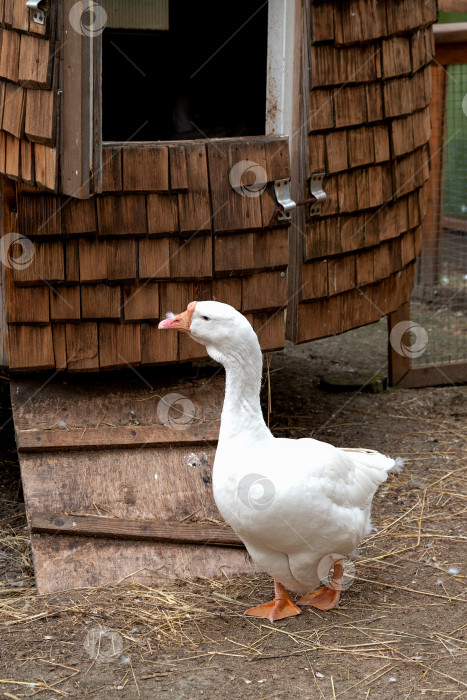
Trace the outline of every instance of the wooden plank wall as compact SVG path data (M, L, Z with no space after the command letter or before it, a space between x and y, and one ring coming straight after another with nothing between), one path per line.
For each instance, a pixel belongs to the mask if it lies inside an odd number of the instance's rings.
M30 17L30 13L23 0L10 0L0 5L0 172L15 180L21 180L51 191L56 191L58 183L57 119L59 98L57 86L59 61L56 55L54 38L57 2L50 2L45 25L35 24Z
M117 144L104 146L103 187L106 192L89 200L77 200L39 192L18 182L16 201L12 201L6 215L8 230L18 231L33 241L35 254L31 264L23 269L7 271L7 312L10 366L12 370L67 369L71 371L94 371L140 365L172 363L206 357L204 348L184 335L159 333L157 323L168 311L181 312L191 300L214 299L232 304L246 314L257 331L264 351L280 348L284 342L284 308L287 302L288 229L278 222L270 189L272 180L289 175L288 143L285 137L258 137L251 139L170 144ZM264 168L269 184L260 197L240 196L230 186L229 173L233 165L244 160L254 161Z
M299 270L297 277L300 299L291 336L297 343L327 336L377 320L408 300L413 284L415 257L421 246L421 222L425 213L426 184L430 169L430 119L431 77L430 64L434 51L432 24L437 18L435 0L422 3L400 0L381 3L374 0L350 0L346 4L325 0L312 3L311 50L311 75L308 135L309 174L325 172L323 187L329 196L318 218L308 218L303 231L304 245L299 258L289 262Z

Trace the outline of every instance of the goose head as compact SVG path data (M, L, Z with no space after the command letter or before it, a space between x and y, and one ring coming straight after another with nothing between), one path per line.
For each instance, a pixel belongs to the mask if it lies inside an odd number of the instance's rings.
M223 364L230 358L238 358L246 353L261 357L261 351L256 334L248 320L239 312L230 305L214 301L192 301L185 311L177 315L171 314L157 325L159 329L172 329L189 333L192 339L206 346L207 353L215 360Z

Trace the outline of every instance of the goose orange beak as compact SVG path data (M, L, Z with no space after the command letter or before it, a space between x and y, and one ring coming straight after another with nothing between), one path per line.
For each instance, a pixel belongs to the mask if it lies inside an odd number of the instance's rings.
M158 324L158 329L172 329L190 332L191 322L192 316L196 306L196 302L189 302L187 310L175 316L166 318Z

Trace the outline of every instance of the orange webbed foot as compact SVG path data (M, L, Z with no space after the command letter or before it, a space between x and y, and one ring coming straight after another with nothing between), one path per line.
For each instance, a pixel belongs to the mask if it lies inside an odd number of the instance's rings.
M310 605L324 611L330 610L336 607L339 603L342 586L344 572L342 563L338 560L334 565L333 577L331 581L331 586L324 586L302 597L298 602L302 605Z
M265 618L273 622L277 620L302 614L301 609L293 603L286 589L279 583L275 581L275 598L271 601L267 603L253 607L245 611L246 615L261 617Z

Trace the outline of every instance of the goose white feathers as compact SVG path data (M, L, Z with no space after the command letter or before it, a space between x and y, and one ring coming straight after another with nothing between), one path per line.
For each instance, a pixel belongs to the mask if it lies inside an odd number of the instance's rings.
M260 568L272 576L275 583L275 597L271 602L249 609L247 614L268 618L272 621L301 613L301 609L292 602L286 589L305 595L297 602L312 605L324 610L335 607L339 601L343 572L341 559L351 554L370 530L371 503L378 486L385 481L390 470L399 470L402 462L367 449L338 448L318 440L275 438L265 424L260 405L262 354L256 334L245 317L229 305L213 301L190 302L185 312L167 317L158 327L188 332L194 340L205 345L209 355L226 369L226 388L217 450L213 470L213 490L216 503L223 517L243 541L250 555ZM317 568L324 561L335 568L330 584L315 591L323 572Z

